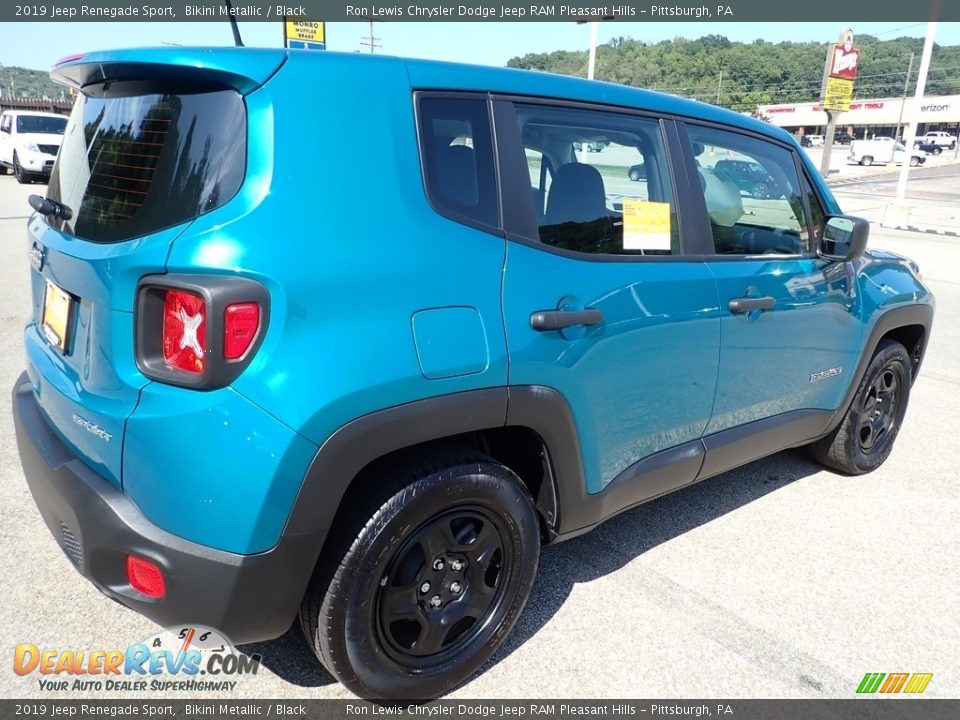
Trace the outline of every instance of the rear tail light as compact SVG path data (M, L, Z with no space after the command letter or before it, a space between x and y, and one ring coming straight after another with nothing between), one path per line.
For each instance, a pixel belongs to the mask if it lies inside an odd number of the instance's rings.
M131 556L127 556L126 565L128 582L136 591L153 598L162 598L165 594L165 581L161 569L154 563L144 559Z
M135 320L137 364L144 374L162 382L201 389L212 389L229 384L241 373L255 354L269 314L269 297L265 288L255 281L230 276L172 275L143 277L139 286Z
M181 290L169 289L165 294L162 323L162 344L164 360L171 368L194 374L202 373L204 366L206 331L206 306L203 296Z
M223 343L224 351L224 357L229 360L235 360L243 357L252 344L259 328L260 316L260 309L258 303L236 303L228 306L225 311Z

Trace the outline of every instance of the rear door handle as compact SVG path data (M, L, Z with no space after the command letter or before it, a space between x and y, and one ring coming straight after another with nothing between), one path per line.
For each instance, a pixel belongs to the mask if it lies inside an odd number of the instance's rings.
M751 312L757 310L769 310L773 308L775 304L775 298L768 296L760 297L746 297L734 298L729 301L728 307L730 312L734 314L742 314Z
M601 311L591 308L578 311L552 310L536 311L530 315L530 326L536 331L552 331L580 325L588 326L597 325L603 322L603 315Z

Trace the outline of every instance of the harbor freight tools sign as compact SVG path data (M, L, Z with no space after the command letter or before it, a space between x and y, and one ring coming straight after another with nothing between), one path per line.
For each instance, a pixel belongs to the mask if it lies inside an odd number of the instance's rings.
M586 0L569 0L558 2L532 2L526 0L441 0L372 2L368 0L291 0L284 2L261 0L235 0L229 9L223 0L36 0L29 2L0 2L0 22L18 21L31 22L58 21L83 22L126 21L175 22L192 21L223 22L232 17L241 22L312 21L320 17L327 21L388 20L392 21L567 22L574 20L617 20L672 23L685 22L784 22L817 20L842 23L854 18L865 21L927 22L930 18L930 4L926 2L878 2L874 0L806 0L802 3L779 3L768 0L730 0L720 3L682 1L661 3L601 2ZM948 3L944 2L941 19L946 20Z
M325 36L325 23L321 21L294 21L284 19L284 43L286 48L299 49L326 50Z
M854 38L853 31L849 28L845 28L841 34L840 41L833 46L828 63L829 71L823 101L823 107L828 110L843 112L849 111L854 89L854 82L857 74L859 53L858 49L854 46Z

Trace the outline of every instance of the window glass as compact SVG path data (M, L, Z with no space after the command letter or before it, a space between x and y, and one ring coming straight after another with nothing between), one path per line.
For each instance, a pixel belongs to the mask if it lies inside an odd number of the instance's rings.
M517 115L529 170L541 242L547 245L585 253L677 255L680 251L679 232L671 184L659 124L656 120L604 112L537 105L517 105Z
M94 242L117 242L138 237L197 217L225 204L238 190L244 178L246 159L246 114L243 98L233 90L183 93L158 91L143 94L134 86L117 83L102 92L94 88L77 98L48 188L48 197L70 208L70 218L48 216L48 222L56 228Z
M445 214L474 221L492 227L499 226L496 179L490 125L486 100L482 98L456 98L424 97L419 104L420 139L428 194L436 209Z
M52 134L63 135L68 119L65 117L53 117L34 115L19 115L17 118L17 132L23 134L29 133L44 134Z
M698 171L700 187L705 199L714 241L715 252L723 254L799 254L809 251L810 241L799 180L791 152L777 145L751 137L712 128L688 126L688 132Z

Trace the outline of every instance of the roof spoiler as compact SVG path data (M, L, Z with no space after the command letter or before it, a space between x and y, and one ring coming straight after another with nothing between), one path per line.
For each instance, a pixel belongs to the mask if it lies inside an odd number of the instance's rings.
M193 82L200 80L217 83L234 89L243 94L247 94L263 84L280 68L288 54L281 49L161 47L90 53L70 56L59 61L51 70L50 77L57 82L77 89L110 81L136 81Z

